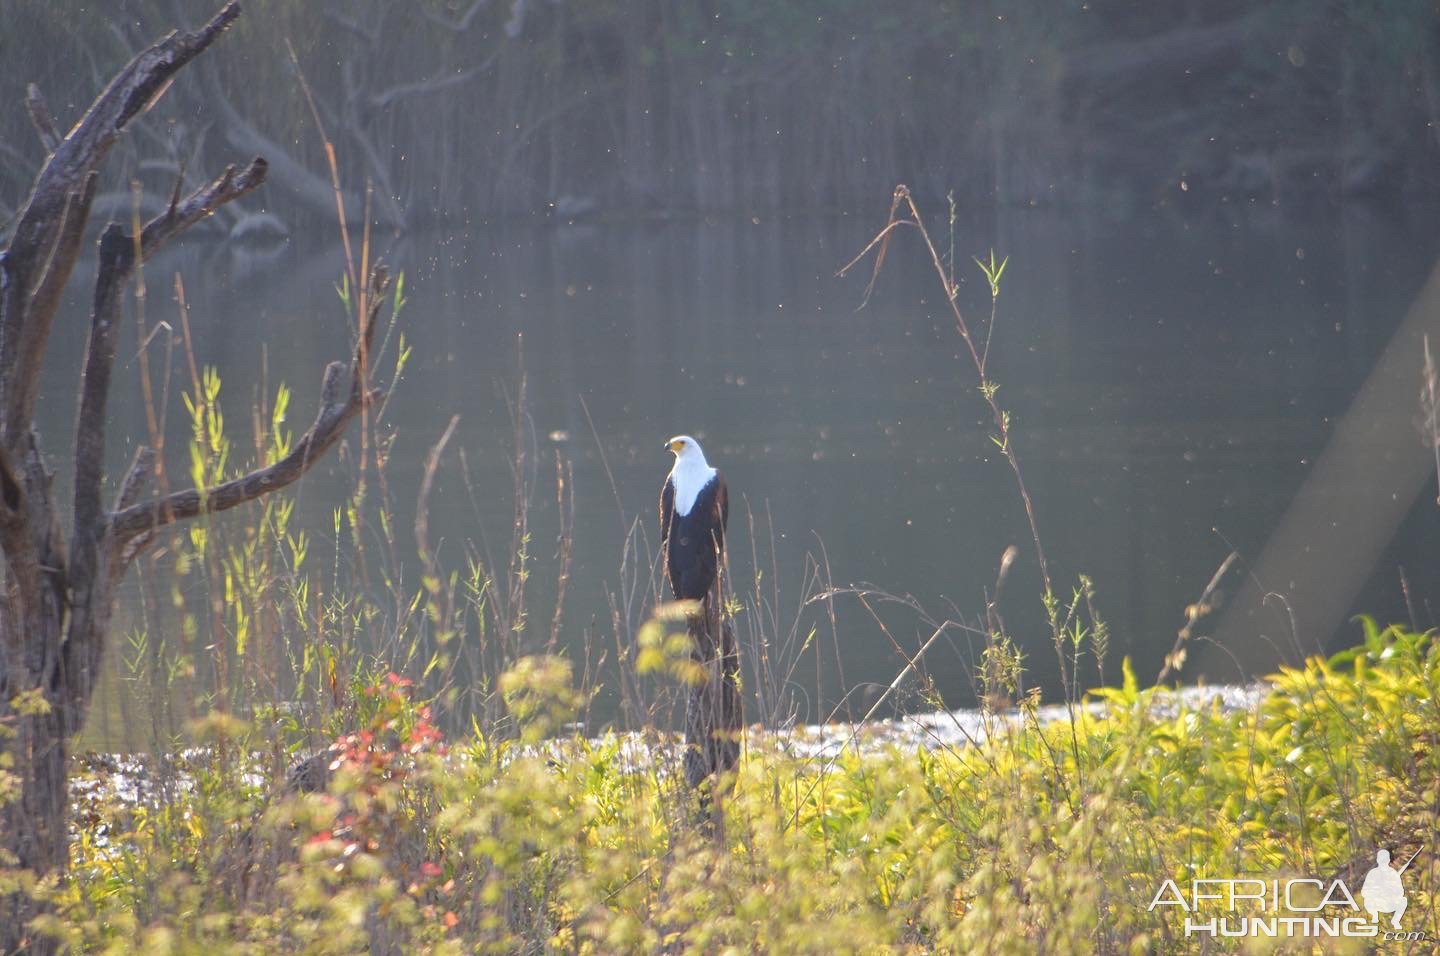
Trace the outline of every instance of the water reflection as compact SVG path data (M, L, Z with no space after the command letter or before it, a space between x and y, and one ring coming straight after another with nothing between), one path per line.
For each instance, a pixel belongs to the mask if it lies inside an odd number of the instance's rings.
M870 238L877 217L539 226L485 225L391 242L383 254L408 277L403 331L415 357L385 414L397 433L390 475L400 528L409 528L424 456L454 413L461 416L452 455L438 469L430 529L444 559L461 564L467 544L499 566L511 535L511 412L521 368L527 376L534 473L532 603L548 622L557 528L550 447L573 459L577 536L563 637L572 646L602 631L630 523L651 524L667 462L662 438L686 431L702 439L732 488L732 577L739 591L753 593L758 563L765 606L744 612L820 634L791 679L807 720L824 717L850 686L858 709L904 665L887 636L911 652L932 630L902 605L877 606L878 621L851 598L839 598L833 639L823 606L804 607L806 554L824 562L834 584L865 583L916 599L935 618L977 619L1003 549L1016 543L1022 556L1006 589L1005 621L1032 664L1031 678L1053 695L1056 675L1027 525L1009 473L989 440L985 411L934 277L915 246L895 246L868 308L857 311L866 277L837 281L832 273ZM1020 211L956 232L962 305L977 326L989 311L988 288L968 257L993 247L1009 257L989 363L1007 408L1057 585L1066 594L1080 572L1096 581L1098 608L1112 626L1110 679L1128 654L1142 678L1157 673L1185 611L1232 548L1256 557L1437 257L1436 238L1402 214L1361 208L1287 219L1268 209L1223 209L1198 220L1159 210L1122 223L1070 218L1054 211ZM343 262L338 246L320 236L259 253L190 243L147 271L153 291L184 275L200 362L218 366L238 425L242 402L284 380L296 389L290 420L298 432L309 421L323 364L346 353L347 324L333 287ZM1434 623L1436 508L1422 495L1352 603L1385 619L1408 615L1395 567L1405 565L1420 626ZM73 398L79 336L56 349L40 415L51 444L69 431ZM925 668L950 705L969 704L975 646L959 635L932 651ZM299 491L305 522L326 539L343 492L342 465L327 463ZM143 435L139 389L119 372L112 434ZM146 321L176 323L173 304L152 291ZM176 406L169 416L174 473L187 426ZM112 475L132 450L112 439ZM1309 633L1311 647L1346 639L1331 633ZM1184 671L1222 671L1223 656Z

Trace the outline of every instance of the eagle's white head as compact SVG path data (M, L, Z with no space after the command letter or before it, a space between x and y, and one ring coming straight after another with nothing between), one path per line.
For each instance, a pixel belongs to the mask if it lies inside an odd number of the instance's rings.
M673 482L675 495L674 507L679 514L684 515L689 513L699 493L717 473L708 463L699 443L691 436L679 435L668 440L667 447L677 457L669 478Z
M668 439L667 448L676 455L676 466L696 464L701 467L709 467L701 447L695 439L686 435L679 435Z

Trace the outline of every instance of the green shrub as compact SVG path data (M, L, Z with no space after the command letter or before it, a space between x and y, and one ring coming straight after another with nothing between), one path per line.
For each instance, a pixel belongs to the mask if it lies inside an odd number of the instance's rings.
M1156 716L1161 692L1138 689L1127 667L1124 685L1096 694L1107 713L1078 708L1073 719L1043 724L1032 709L1014 722L993 718L988 741L963 748L850 750L829 761L789 756L781 738L752 738L718 836L700 828L668 762L667 740L473 737L446 747L410 682L390 673L359 693L360 729L337 740L325 791L287 795L257 779L253 761L220 761L215 735L186 765L170 802L103 800L90 807L74 846L74 879L58 892L61 908L50 928L79 949L189 951L220 946L233 951L676 952L771 951L1115 952L1202 951L1204 938L1185 939L1166 907L1148 910L1161 881L1235 876L1344 878L1356 887L1377 846L1417 849L1435 832L1437 648L1432 638L1367 624L1367 643L1353 652L1280 672L1254 711L1227 714L1217 704ZM565 666L542 660L523 662L500 682L511 705L552 728L576 703ZM1437 936L1432 855L1407 871L1408 929ZM222 731L232 750L254 745L253 731L229 722Z

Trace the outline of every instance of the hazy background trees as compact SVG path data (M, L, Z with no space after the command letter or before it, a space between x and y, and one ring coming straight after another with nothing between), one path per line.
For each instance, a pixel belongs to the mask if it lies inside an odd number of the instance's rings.
M1126 209L1186 187L1206 197L1306 198L1375 191L1422 199L1440 193L1440 88L1436 10L1428 0L1362 0L1358 2L1183 0L1174 3L902 0L880 7L866 2L729 0L678 5L658 0L533 0L307 3L253 0L230 43L202 66L206 77L166 102L171 112L194 119L156 123L122 146L131 162L107 188L138 175L162 197L169 186L157 154L199 170L238 149L262 151L273 160L271 210L284 207L286 220L333 216L322 143L287 44L292 45L348 184L374 182L376 218L409 228L446 216L633 214L848 208L903 181L930 195L954 189L961 202L1060 202ZM107 76L159 31L206 16L208 4L174 0L127 0L104 6L23 1L0 6L0 96L17 103L28 81L38 82L64 125ZM22 110L0 115L0 221L8 219L42 157ZM200 97L213 96L219 109L201 113Z

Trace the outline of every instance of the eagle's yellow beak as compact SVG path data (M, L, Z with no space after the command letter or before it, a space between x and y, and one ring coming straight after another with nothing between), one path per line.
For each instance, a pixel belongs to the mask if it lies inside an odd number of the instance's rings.
M668 451L678 454L684 446L684 442L677 440L670 440L667 444Z

